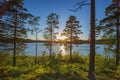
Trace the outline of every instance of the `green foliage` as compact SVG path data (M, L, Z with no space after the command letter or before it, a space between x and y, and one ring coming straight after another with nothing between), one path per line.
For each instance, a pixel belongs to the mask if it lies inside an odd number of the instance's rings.
M79 36L77 35L82 34L82 31L80 29L81 25L79 25L79 20L78 22L75 16L70 16L68 21L66 21L66 26L64 30L63 31L63 35L67 37L66 39L71 43L68 45L70 49L70 60L72 63L72 48L73 44L72 46L73 43L78 41L79 40Z
M0 17L0 37L1 35L0 40L0 47L2 46L4 50L4 53L7 53L9 50L9 53L14 53L13 64L15 67L16 63L16 53L23 54L25 50L26 46L26 43L25 45L23 41L27 36L27 31L26 27L25 27L28 22L28 21L32 15L28 13L27 14L27 10L28 9L24 8L24 0L10 0L6 1L6 0L5 1L3 0L3 2L2 4L2 2L1 1L0 6L3 4L3 8L3 12L1 13L5 12L5 14L1 16ZM2 45L5 43L7 45ZM0 52L2 51L1 49ZM5 3L4 5L3 3ZM2 41L4 42L1 42Z
M12 55L5 53L7 54L0 53L0 66L11 65L12 63L12 58L11 60Z
M44 29L43 36L45 39L46 40L49 42L45 43L45 44L48 49L50 53L49 59L50 58L51 60L51 56L53 52L52 51L53 42L56 40L56 34L58 34L56 31L56 29L59 29L58 23L59 25L59 21L58 18L59 20L59 15L56 14L56 13L52 13L47 17L46 24L49 26L45 28Z
M118 80L120 79L120 64L117 68L117 70L115 72L115 79Z
M111 80L115 80L113 76L114 74L114 72L116 68L115 63L115 59L106 57L104 55L104 57L100 55L97 55L96 58L95 64L96 62L95 66L96 64L95 71L96 69L96 73L95 76L96 74L96 79L99 80L109 80L107 79Z
M58 55L52 55L52 60L49 60L49 56L44 53L43 55L39 56L38 57L38 64L36 65L34 65L34 60L35 56L17 55L17 62L20 63L15 66L17 67L13 67L11 61L10 61L9 65L8 63L11 57L13 56L9 54L5 54L4 57L0 57L4 64L0 66L0 80L88 80L88 69L89 57L87 56L82 56L78 55L78 52L74 52L73 55L73 63L70 63L69 60L69 55L62 57ZM116 69L115 63L115 59L113 58L109 58L104 56L96 55L95 68L95 75L97 80L119 80L120 78L120 67L119 65ZM2 54L0 54L0 55L4 55Z
M119 30L120 22L119 23L120 17L119 15L120 13L119 5L120 1L118 0L113 0L113 2L107 7L105 11L106 17L99 21L99 25L96 29L100 32L102 32L102 34L101 34L103 39L106 39L105 43L106 45L106 43L110 45L105 48L106 52L110 53L110 51L114 52L116 55L116 65L118 65L120 56L119 55L119 45L120 47L119 43L120 39L119 41L119 34L120 36L119 32L120 34ZM116 48L113 48L114 45L116 45Z
M32 26L31 29L29 27L29 32L30 30L32 35L33 34L35 38L36 41L38 40L38 36L41 31L39 27L39 25L40 17L38 16L36 17L32 17L30 21L29 19L29 24ZM35 64L37 64L38 60L37 59L38 55L37 57L38 53L37 52L38 44L37 41L36 43L35 48L36 48L35 52L36 50L36 54L34 55L36 55Z

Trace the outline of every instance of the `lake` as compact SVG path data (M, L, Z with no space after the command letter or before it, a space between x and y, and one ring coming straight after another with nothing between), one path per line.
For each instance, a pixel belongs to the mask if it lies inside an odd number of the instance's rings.
M90 44L79 44L77 45L73 44L73 47L72 51L75 52L73 51L78 51L79 54L84 56L89 55L90 51ZM68 51L64 45L56 44L57 45L53 45L53 52L56 53L62 53L62 55L70 54L69 53L69 49ZM26 47L25 53L29 55L35 55L35 43L26 43L27 45L27 49ZM38 55L40 55L44 52L47 51L45 52L49 54L49 50L47 48L44 44L45 43L38 43ZM104 52L105 45L101 44L96 44L96 53L98 54L105 55L105 50Z

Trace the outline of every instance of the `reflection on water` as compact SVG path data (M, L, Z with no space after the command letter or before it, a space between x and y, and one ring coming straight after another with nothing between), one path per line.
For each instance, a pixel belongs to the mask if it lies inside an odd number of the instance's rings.
M61 56L65 56L67 54L65 48L64 44L60 45L60 48L59 48Z
M79 44L77 45L73 45L73 49L72 50L73 52L76 51L81 55L84 56L89 55L90 51L90 44ZM69 54L69 49L66 45L62 44L61 45L59 44L55 44L57 45L53 45L53 52L58 54L59 52L61 55L62 56L66 56L64 55ZM25 51L26 54L31 55L35 55L35 43L27 43L27 47ZM38 55L40 55L44 52L47 52L45 53L49 54L49 50L47 48L44 44L45 43L38 43ZM100 44L96 44L96 53L98 54L105 55L105 53L104 49L106 45Z

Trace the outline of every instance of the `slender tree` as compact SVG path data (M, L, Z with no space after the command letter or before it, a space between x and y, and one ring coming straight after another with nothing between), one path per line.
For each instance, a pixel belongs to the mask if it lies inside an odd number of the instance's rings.
M64 30L65 35L69 38L67 39L71 41L69 41L70 43L70 60L72 63L72 44L79 39L78 33L79 34L81 34L82 33L80 29L78 29L82 26L79 25L79 21L77 21L75 16L70 16L68 21L66 22L66 26Z
M48 27L45 28L44 31L43 37L49 42L46 44L50 52L49 59L51 59L52 52L52 48L53 42L56 38L57 31L56 33L55 30L56 29L60 28L58 27L59 21L58 22L59 17L60 16L55 13L51 13L47 18L47 22L46 20Z
M85 0L81 1L81 2L76 4L75 7L77 4L78 7L74 10L70 9L70 11L74 11L75 12L81 8L82 7L86 5L90 5L91 8L91 19L90 24L91 22L90 29L90 54L89 65L89 69L88 78L91 80L95 80L95 75L93 74L95 74L94 70L95 66L95 0L89 0L92 2L90 4L86 2L88 1L86 0Z
M86 5L90 5L91 9L91 15L90 28L90 58L89 62L90 60L89 65L89 69L88 78L91 80L95 80L95 74L94 76L95 72L94 70L95 66L95 0L90 0L90 4L86 2L88 1L86 0L84 0L80 2L75 5L74 8L77 4L78 7L77 8L73 10L74 9L70 9L70 11L74 11L75 12L81 8L82 7Z
M91 22L90 27L91 25L90 30L90 54L89 65L89 69L88 78L91 80L95 80L95 0L91 0Z
M38 61L37 58L38 52L37 54L38 45L38 41L37 43L38 39L38 35L41 31L39 27L39 23L40 17L34 17L29 21L29 25L30 23L32 27L30 28L32 29L29 29L34 36L35 36L36 42L35 48L36 54L35 53L36 57L35 59L35 63L36 65Z
M120 5L119 7L120 3L120 0L113 0L112 4L109 5L106 9L105 14L106 12L106 17L99 22L99 25L97 29L103 31L104 32L103 37L105 39L111 39L112 41L112 45L115 44L116 44L116 51L115 49L116 59L116 67L119 63L119 61L120 55L119 57L120 53L119 55L120 52L119 51L120 47L119 49L120 42L119 44L120 39L119 41L120 31L119 32L120 27L119 29L120 24L120 20L119 22L120 16L119 17L120 13ZM110 50L112 48L111 43L108 47L108 49L110 45L111 46ZM116 43L115 42L116 39Z
M9 12L5 17L4 20L5 18L5 23L8 25L5 27L8 27L7 35L10 40L12 40L9 42L12 42L13 46L13 50L12 48L13 52L13 66L17 65L16 64L16 53L19 52L19 53L23 51L22 50L26 49L24 48L25 46L23 42L22 43L23 39L24 38L28 35L26 35L27 29L26 31L25 24L26 24L29 17L31 17L31 15L27 13L27 8L26 10L23 6L23 0L11 0L11 2L10 2L13 6L8 9L8 13Z

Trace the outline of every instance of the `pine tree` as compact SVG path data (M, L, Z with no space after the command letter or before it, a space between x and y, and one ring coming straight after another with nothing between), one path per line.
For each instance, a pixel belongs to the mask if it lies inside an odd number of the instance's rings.
M29 29L31 32L35 37L36 41L36 46L35 44L36 50L35 49L36 53L36 55L35 53L36 57L35 59L35 63L36 65L38 61L37 58L38 52L37 54L38 42L37 44L38 39L38 35L41 31L39 27L39 23L40 17L36 16L38 17L33 17L31 18L33 19L29 20L29 24L32 26L31 29Z
M49 42L47 43L46 44L50 52L49 59L51 59L52 53L52 48L53 42L56 38L57 31L56 33L55 30L56 29L60 28L58 27L59 21L58 22L59 17L60 16L55 13L51 13L47 18L47 22L46 20L48 27L45 28L44 31L43 37Z
M11 46L10 47L12 51L13 49L13 66L17 65L16 64L16 54L18 53L22 53L22 50L24 53L25 45L23 42L23 39L28 36L26 35L27 31L25 27L25 25L27 22L28 18L32 16L31 14L27 13L27 9L23 7L23 0L11 0L11 4L14 5L8 9L8 13L7 14L4 18L6 25L5 27L9 29L8 30L7 33L6 33L8 37L7 38L12 41L9 42L11 42ZM12 46L13 44L13 48Z
M5 50L6 46L7 40L6 41L7 37L6 32L8 28L4 26L7 26L4 20L4 18L9 12L8 13L9 8L10 8L14 5L11 4L11 0L4 0L0 2L0 45L1 49L0 47L0 52L4 53L3 52L7 50Z
M11 0L2 0L4 1L0 2L0 18L1 20L2 16L6 15L8 11L9 8L13 6L11 3Z
M72 63L72 45L75 41L79 40L79 36L77 35L82 33L80 29L78 29L82 26L79 25L79 21L77 21L75 16L70 16L68 21L66 22L66 26L64 30L64 34L68 37L67 41L68 39L70 43L69 47L70 45L70 60Z
M112 45L111 44L107 47L109 48L111 45L111 49L110 47L111 50L113 44L116 44L116 48L115 52L116 56L116 65L118 65L120 56L119 57L120 53L119 51L120 49L119 47L120 43L119 44L120 39L119 41L120 36L120 32L119 29L120 31L119 25L120 27L120 20L119 22L120 18L120 8L119 4L120 6L120 1L118 0L113 0L112 4L111 4L107 7L105 11L106 15L106 17L100 21L100 23L97 29L100 30L102 30L104 32L103 37L105 39L112 39L108 41L111 41Z

